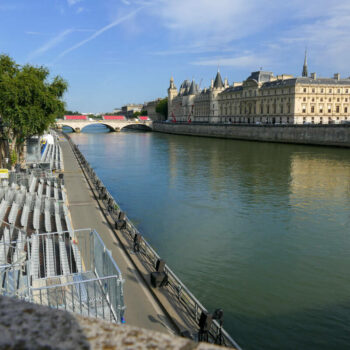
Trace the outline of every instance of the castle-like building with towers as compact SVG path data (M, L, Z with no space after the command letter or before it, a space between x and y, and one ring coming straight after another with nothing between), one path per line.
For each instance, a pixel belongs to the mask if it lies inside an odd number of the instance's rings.
M341 78L337 72L333 78L318 78L315 72L308 75L307 57L306 52L301 77L296 77L284 74L275 76L272 72L264 71L252 72L244 82L234 82L230 86L226 78L223 82L219 69L209 88L200 89L193 79L190 83L187 79L182 83L178 92L172 77L168 91L168 120L174 122L238 123L259 124L336 124L350 122L350 78Z

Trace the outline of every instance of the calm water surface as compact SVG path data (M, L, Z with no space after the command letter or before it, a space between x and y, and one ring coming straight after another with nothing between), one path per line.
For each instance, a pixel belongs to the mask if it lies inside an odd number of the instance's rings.
M276 144L179 136L142 132L98 133L99 129L86 129L86 133L71 135L109 190L150 242L196 296L210 311L222 306L225 313L224 326L244 349L350 349L350 151L345 149Z

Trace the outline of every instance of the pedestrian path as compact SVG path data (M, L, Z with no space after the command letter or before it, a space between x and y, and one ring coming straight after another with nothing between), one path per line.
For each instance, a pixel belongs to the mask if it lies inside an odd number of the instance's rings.
M171 323L145 284L116 238L113 231L106 221L92 192L86 180L78 162L69 144L65 138L61 137L60 142L64 163L64 172L65 186L68 199L69 210L73 227L75 229L91 228L96 230L103 240L119 267L125 280L124 289L124 301L126 306L125 317L127 324L156 331L175 333Z

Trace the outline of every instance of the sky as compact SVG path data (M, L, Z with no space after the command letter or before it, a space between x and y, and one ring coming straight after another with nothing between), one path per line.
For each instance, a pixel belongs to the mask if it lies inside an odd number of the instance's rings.
M301 75L305 49L307 47L309 72L316 72L318 76L331 76L338 71L342 77L350 77L350 0L293 0L289 1L273 0L26 0L0 0L0 53L8 54L20 64L30 64L49 67L52 76L59 75L68 81L69 87L64 97L68 109L88 113L99 113L108 112L127 103L141 103L166 96L170 77L174 76L175 86L179 86L184 79L194 80L203 88L209 86L219 66L222 77L227 77L230 84L246 79L252 71L263 69L279 74Z

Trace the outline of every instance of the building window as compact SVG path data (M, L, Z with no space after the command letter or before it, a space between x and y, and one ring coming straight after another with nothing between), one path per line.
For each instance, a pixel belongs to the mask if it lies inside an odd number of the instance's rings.
M329 89L329 93L332 93L332 89Z
M313 106L311 106L311 113L315 113L314 112L315 107Z
M338 89L337 92L340 93L340 89Z
M316 101L314 100L316 99L312 98L312 102Z
M330 103L332 101L330 97L328 100Z
M340 107L338 106L336 106L336 113L339 113L340 111Z
M331 113L331 105L328 105L328 113Z
M304 103L306 101L306 97L304 97L303 99Z
M302 106L302 113L306 113L306 106Z
M321 93L325 92L324 91L323 87L322 89L321 87Z
M348 89L347 90L346 88L345 93L348 93Z
M340 98L337 98L337 102L340 102Z
M304 87L303 92L306 93L307 91L306 87L305 89Z
M345 98L345 102L348 102L348 98Z
M315 88L313 88L312 91L312 93L315 93Z
M344 107L344 113L347 113L348 112L348 108L346 107Z
M323 102L323 98L320 98L320 101Z
M319 109L319 113L322 114L323 112L323 106L320 106Z

